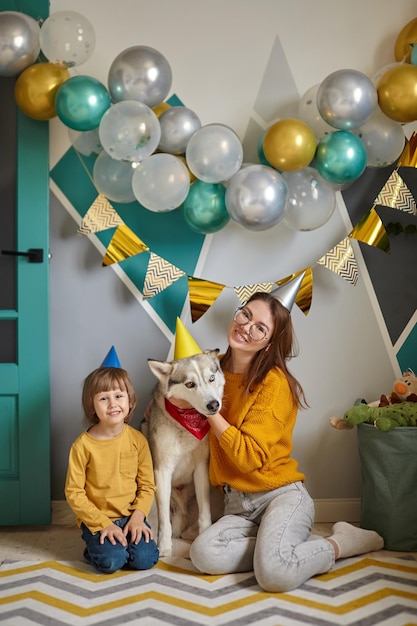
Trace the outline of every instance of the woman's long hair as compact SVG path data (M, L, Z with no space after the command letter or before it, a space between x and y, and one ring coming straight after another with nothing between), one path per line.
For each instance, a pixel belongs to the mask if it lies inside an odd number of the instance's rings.
M287 361L297 355L298 351L290 313L273 295L265 292L256 292L249 299L246 304L256 300L263 301L268 305L274 320L274 330L268 345L255 353L246 376L245 383L246 390L250 393L253 388L264 380L267 374L272 368L277 367L284 373L287 379L295 402L299 408L307 408L308 406L302 387L296 378L292 375L287 366ZM231 350L230 345L222 358L222 362L225 366L231 358Z

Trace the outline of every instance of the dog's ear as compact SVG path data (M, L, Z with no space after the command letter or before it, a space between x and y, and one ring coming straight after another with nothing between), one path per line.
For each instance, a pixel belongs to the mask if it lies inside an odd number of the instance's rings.
M153 374L160 380L164 379L171 373L173 366L171 362L148 359L147 361L150 368Z
M210 350L205 350L204 353L205 354L212 356L214 356L213 357L218 355L220 351L220 349L214 349Z

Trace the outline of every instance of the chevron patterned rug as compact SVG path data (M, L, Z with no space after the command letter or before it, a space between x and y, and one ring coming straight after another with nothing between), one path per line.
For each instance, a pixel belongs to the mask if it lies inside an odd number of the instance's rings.
M203 576L193 570L189 560L177 557L161 561L151 570L143 572L122 571L112 575L96 574L91 567L80 562L5 562L0 567L0 623L10 626L26 626L32 624L47 626L118 626L124 624L151 626L173 625L178 626L299 626L307 624L321 626L343 625L348 626L406 626L417 625L417 561L411 558L355 558L338 561L331 573L315 577L294 592L278 594L265 593L258 587L252 572L225 576Z

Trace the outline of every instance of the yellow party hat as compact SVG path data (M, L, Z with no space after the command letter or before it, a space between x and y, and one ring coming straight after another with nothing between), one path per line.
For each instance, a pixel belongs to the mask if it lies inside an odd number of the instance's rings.
M175 348L174 351L174 360L189 357L198 354L202 353L202 351L189 332L177 316L176 323Z

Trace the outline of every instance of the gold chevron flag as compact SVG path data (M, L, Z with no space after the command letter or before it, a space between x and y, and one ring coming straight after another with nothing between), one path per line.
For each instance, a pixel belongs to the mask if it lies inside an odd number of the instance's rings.
M188 287L192 321L193 323L199 319L212 305L225 288L224 284L213 282L206 280L188 276Z
M356 285L358 278L358 269L353 250L348 237L346 237L320 259L316 263L323 265L328 269L332 271L352 284Z
M374 202L375 205L380 205L401 210L412 215L417 215L417 208L413 197L410 191L404 181L395 169L394 170L377 197Z
M126 225L122 223L116 230L107 248L106 252L101 265L106 266L120 262L130 257L141 253L145 251L149 251L149 247Z
M397 162L397 169L400 167L417 167L417 133L413 132Z
M348 236L371 246L376 247L387 253L390 253L390 244L387 232L375 208L373 208L365 215L364 215Z
M79 227L77 233L81 235L86 235L98 232L117 226L122 225L123 221L105 196L101 194L99 194L91 205L83 218Z
M151 251L144 283L143 290L143 298L150 298L156 295L168 287L181 277L185 275L185 272L173 265L168 261L160 257Z
M261 283L248 285L238 286L234 287L234 290L238 297L241 303L243 304L255 293L259 291L263 292L267 292L269 293L274 285L271 281L266 283Z

